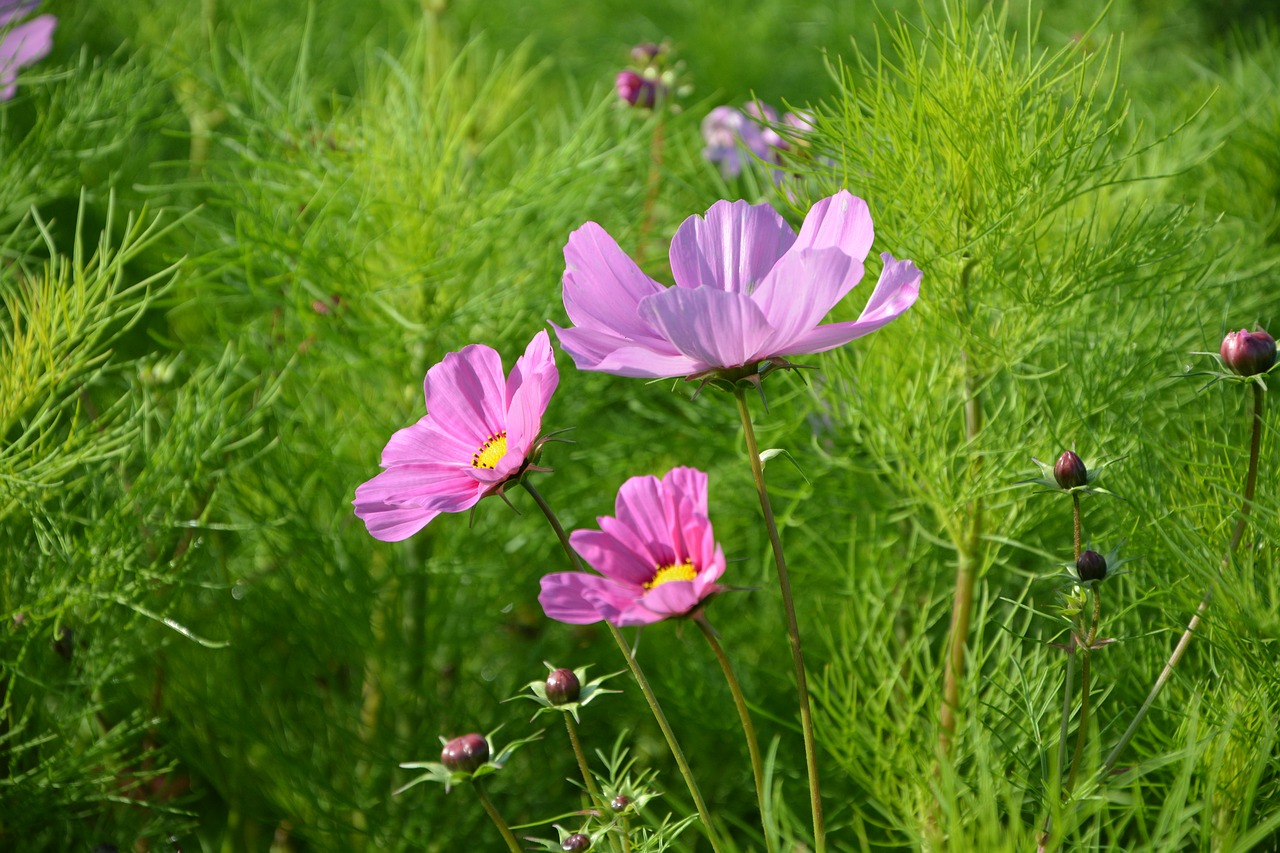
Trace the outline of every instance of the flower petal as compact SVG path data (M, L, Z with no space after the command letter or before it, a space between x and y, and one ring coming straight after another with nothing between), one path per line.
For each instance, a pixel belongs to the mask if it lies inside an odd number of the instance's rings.
M663 341L663 347L670 352L659 352L613 334L585 328L562 328L553 324L563 350L570 355L578 369L604 372L632 378L662 378L686 375L698 369L692 359L678 353L670 343Z
M481 485L455 466L429 465L401 465L386 470L357 488L354 503L356 515L364 520L371 535L382 541L399 541L416 533L441 512L455 512L474 506L482 496Z
M859 319L855 321L822 325L797 339L779 356L822 352L842 345L879 329L906 311L917 300L922 273L910 260L898 261L885 252L882 257L886 265L873 293Z
M617 336L629 342L649 343L661 347L662 341L638 317L636 307L643 298L666 289L663 285L647 277L606 231L595 222L587 222L571 234L564 250L566 269L562 281L563 303L572 323L581 328Z
M658 564L644 542L630 528L614 519L605 517L598 520L603 530L574 530L570 537L571 545L587 564L610 579L638 591L653 578Z
M604 578L583 572L560 572L542 576L540 583L541 590L538 599L545 613L549 618L569 624L590 624L613 617L630 604L630 596L618 591L612 583Z
M650 297L641 303L640 310L680 352L697 362L699 371L712 368L740 366L754 359L760 348L771 336L772 330L759 307L745 294L705 287L696 289L673 288Z
M365 522L368 532L376 539L387 542L397 542L408 538L421 530L441 512L434 510L427 510L417 507L397 506L375 502L364 502L356 501L356 514Z
M477 448L468 440L460 439L454 434L441 431L430 416L425 416L417 422L394 433L382 452L381 465L386 468L398 465L425 463L468 465Z
M685 615L698 606L701 599L693 581L668 581L649 591L638 603L662 619Z
M744 201L718 201L708 210L705 217L691 216L679 227L671 243L670 256L673 278L680 288L710 287L729 292L749 293L787 251L796 239L794 232L778 212L767 204L751 205Z
M873 243L874 231L872 220L866 202L842 189L835 195L819 201L811 209L804 220L793 250L829 248L836 248L859 261L864 261Z
M783 354L796 339L814 329L836 303L862 279L863 267L859 261L834 248L790 251L768 275L752 298L759 305L773 332L760 355Z
M513 368L506 384L507 409L505 419L508 436L508 449L503 461L509 464L513 470L523 464L532 445L537 439L541 430L542 417L558 383L559 376L547 332L543 330L537 333Z
M424 381L427 414L442 431L474 444L474 449L478 449L494 434L506 428L505 381L500 356L492 347L473 343L456 352L447 354L442 361L430 368Z
M52 38L58 20L52 15L42 15L11 28L0 36L0 100L8 100L16 93L16 79L18 70L39 60L48 54L52 46Z

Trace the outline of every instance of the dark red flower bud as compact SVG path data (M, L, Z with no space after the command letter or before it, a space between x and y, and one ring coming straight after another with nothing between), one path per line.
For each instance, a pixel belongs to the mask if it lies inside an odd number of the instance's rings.
M1264 330L1252 332L1243 329L1238 332L1230 332L1224 337L1220 350L1220 354L1225 364L1239 376L1251 376L1267 372L1276 362L1277 352L1275 340Z
M610 803L611 808L616 812L620 812L625 810L630 806L632 802L631 798L625 795L617 795Z
M1103 580L1106 576L1108 567L1105 558L1093 550L1085 550L1080 555L1076 563L1078 577L1082 581L1086 582Z
M1069 489L1087 485L1087 468L1075 452L1070 450L1063 453L1056 462L1054 468L1054 476L1057 483L1064 489Z
M581 853L591 848L591 840L589 836L581 833L576 833L568 836L562 841L561 845L562 849L568 853Z
M630 69L626 69L618 73L615 83L615 88L620 98L633 106L644 108L652 108L657 101L661 84L657 81L646 77Z
M546 680L546 695L549 702L553 705L562 705L575 702L579 699L581 686L579 678L572 670L565 668L559 668L550 673Z
M451 771L473 773L488 761L490 753L487 740L480 734L472 733L455 738L447 743L441 754L441 762Z

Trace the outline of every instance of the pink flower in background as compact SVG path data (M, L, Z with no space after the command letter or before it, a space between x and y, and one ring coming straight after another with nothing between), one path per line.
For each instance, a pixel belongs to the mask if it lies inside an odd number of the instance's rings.
M862 279L864 260L873 241L873 226L866 203L844 190L813 205L797 235L772 206L723 201L715 203L704 217L690 216L679 228L671 243L670 260L675 287L666 287L645 275L598 223L588 222L572 233L565 248L566 270L563 279L563 299L572 327L556 329L563 348L579 368L641 378L689 377L719 370L751 366L769 359L829 350L877 330L906 311L917 299L922 274L912 262L883 254L883 273L857 321L819 324L829 311Z
M48 54L52 46L52 38L57 22L54 15L42 15L14 26L14 22L36 6L38 2L20 2L16 0L0 0L0 100L9 100L16 92L17 73L20 69L36 62Z
M725 559L708 518L707 475L695 469L682 467L671 470L662 480L652 476L633 477L622 485L616 499L616 517L598 517L599 530L575 530L570 537L571 545L600 576L582 572L553 573L542 577L539 600L548 618L572 624L588 624L604 620L619 626L642 625L689 614L707 598L722 589L716 583L725 569Z
M538 332L505 380L500 355L491 347L475 344L449 355L428 370L424 385L427 414L413 425L395 432L383 451L381 463L386 470L357 488L354 502L356 515L364 520L371 535L382 541L400 541L419 531L440 513L464 511L519 478L538 447L542 416L559 381L547 331Z
M726 178L733 178L740 174L744 165L752 156L769 161L773 154L770 139L766 137L766 130L752 117L730 106L720 106L711 110L701 123L701 130L706 145L702 155L709 161L718 165ZM777 119L771 108L765 105L763 114L769 122ZM760 108L756 108L758 117Z

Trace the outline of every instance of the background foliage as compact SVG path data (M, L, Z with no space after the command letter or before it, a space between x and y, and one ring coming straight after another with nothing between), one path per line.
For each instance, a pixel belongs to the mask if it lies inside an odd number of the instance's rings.
M53 55L22 75L18 97L0 110L0 547L4 568L0 671L0 846L26 850L447 850L496 846L482 812L459 795L420 788L394 798L404 760L435 758L439 736L497 727L514 739L536 728L503 700L556 664L620 669L606 634L547 622L536 604L537 577L563 562L526 497L437 521L408 544L377 544L350 511L354 486L373 475L386 437L421 414L421 376L446 353L480 340L513 357L545 320L563 321L558 288L567 233L594 218L664 281L667 240L681 220L722 197L772 200L797 222L810 202L844 186L870 201L880 250L915 259L925 274L920 304L877 335L820 358L809 383L775 377L760 440L798 461L770 466L818 696L825 790L835 849L911 849L941 831L952 849L1029 850L1050 811L1070 849L1273 849L1280 841L1278 513L1276 415L1269 413L1249 544L1219 573L1242 488L1247 395L1178 377L1232 327L1280 328L1276 251L1280 150L1280 38L1244 4L1118 0L1098 19L1090 4L822 3L228 3L158 0L97 4L46 1L60 21ZM712 515L736 585L757 589L718 600L710 614L738 667L773 764L783 835L804 841L804 781L785 639L742 446L727 398L575 371L561 353L562 383L545 423L574 429L575 445L552 445L540 486L569 527L591 525L626 477L691 463L712 473ZM1061 705L1060 564L1071 557L1069 506L1018 483L1073 444L1086 459L1114 459L1105 484L1126 500L1086 500L1086 529L1096 545L1138 558L1106 591L1105 631L1121 641L1100 654L1092 767L1124 728L1206 588L1216 595L1207 625L1112 778L1063 811L1046 789ZM743 849L761 849L741 741L716 664L692 632L665 625L645 632L639 650L714 810ZM753 97L815 111L813 145L780 192L759 172L728 184L702 157L698 123L710 107ZM659 779L651 817L692 812L636 690L587 708L588 747L608 752L618 737ZM520 753L490 788L513 824L568 813L573 759L552 734ZM943 650L957 560L979 567L978 603L954 756L935 774ZM619 108L608 86L632 43L665 38L676 44L694 88L679 112L654 117ZM701 849L692 830L673 849ZM864 295L836 310L855 317Z

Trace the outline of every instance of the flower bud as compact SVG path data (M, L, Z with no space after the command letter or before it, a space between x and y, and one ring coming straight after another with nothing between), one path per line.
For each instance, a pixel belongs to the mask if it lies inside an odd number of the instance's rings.
M1101 581L1106 577L1108 568L1106 560L1103 556L1092 550L1085 550L1080 555L1076 563L1078 577L1082 582Z
M566 837L561 844L562 849L568 853L581 853L590 849L591 845L591 840L589 836L581 833L575 833Z
M631 798L625 795L619 795L614 797L610 803L611 808L616 812L620 812L624 811L630 806L632 802Z
M633 106L644 108L652 108L656 103L660 94L659 90L661 85L658 81L646 77L630 69L626 69L618 73L615 83L615 88L618 95L622 100Z
M1054 466L1054 477L1059 486L1065 489L1069 489L1086 485L1088 480L1086 467L1078 455L1073 451L1068 450L1061 455Z
M553 705L562 705L575 702L579 699L581 686L580 680L572 670L565 668L559 668L550 673L546 680L546 698Z
M1228 332L1224 338L1220 348L1220 354L1225 364L1238 375L1247 377L1267 372L1276 362L1277 351L1275 341L1264 329L1252 332L1243 329L1238 332Z
M635 45L630 52L630 56L633 62L637 65L644 66L652 63L663 54L663 47L656 43L649 42Z
M487 740L480 734L472 733L455 738L447 743L441 754L441 762L451 771L456 772L473 773L488 761L490 752Z

